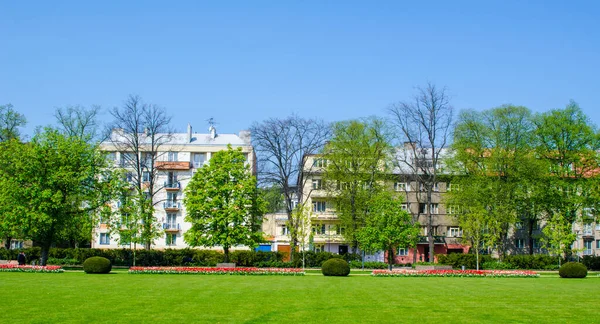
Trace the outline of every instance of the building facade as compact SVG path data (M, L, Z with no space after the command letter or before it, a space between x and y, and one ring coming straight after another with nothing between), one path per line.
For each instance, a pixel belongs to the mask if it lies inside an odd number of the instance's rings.
M157 249L172 248L176 249L190 247L184 242L183 235L191 227L190 223L184 221L186 213L183 203L185 189L195 172L206 164L210 163L211 156L216 152L227 149L229 144L233 149L241 148L252 173L256 174L255 155L251 142L251 136L249 131L242 131L238 134L218 134L212 125L208 133L194 133L189 125L186 133L176 133L165 136L153 161L153 168L144 167L141 181L143 186L149 181L151 176L155 187L152 197L154 209L154 216L161 228L162 236L155 240L151 247ZM125 169L126 179L134 182L135 176L131 161L145 161L145 152L140 151L136 160L133 152L125 150L123 145L119 145L120 130L114 130L111 139L101 144L101 149L106 153L116 166ZM95 228L92 237L92 248L130 248L130 244L120 244L121 240L117 231L111 230L109 222L101 220L99 225ZM114 210L120 208L121 202L115 201L111 203Z

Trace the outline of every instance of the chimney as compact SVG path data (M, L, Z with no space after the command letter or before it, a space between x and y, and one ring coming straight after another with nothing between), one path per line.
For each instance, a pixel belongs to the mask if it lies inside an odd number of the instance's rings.
M239 136L242 141L246 144L250 145L251 143L251 132L248 130L243 130L239 132Z
M210 135L211 139L215 139L217 136L216 129L212 124L209 128Z
M190 124L191 123L188 123L187 128L187 134L188 143L192 142L192 128Z

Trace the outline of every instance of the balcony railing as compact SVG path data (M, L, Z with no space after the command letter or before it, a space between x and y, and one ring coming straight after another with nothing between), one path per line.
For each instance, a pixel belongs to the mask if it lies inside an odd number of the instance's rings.
M583 250L583 255L594 255L594 251L591 249L585 249L587 250Z
M179 202L169 201L165 201L167 202L163 202L163 208L166 209L179 209L181 208L181 204Z
M446 237L442 236L433 236L434 245L435 244L443 244L447 243L445 241ZM428 236L419 236L419 244L429 243Z
M163 223L163 230L168 231L181 231L180 224L176 223Z
M179 190L181 186L179 181L175 182L164 182L164 188L167 190Z
M200 168L207 162L192 162L192 167L195 168Z
M592 229L591 228L587 228L582 231L582 235L585 236L594 236L594 233Z

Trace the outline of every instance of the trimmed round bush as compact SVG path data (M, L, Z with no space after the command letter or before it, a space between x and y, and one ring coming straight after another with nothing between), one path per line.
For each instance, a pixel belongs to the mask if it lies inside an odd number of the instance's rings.
M585 278L587 275L587 268L582 263L574 262L567 262L561 266L559 270L559 274L561 278Z
M103 257L95 256L96 257L91 257L85 260L83 264L83 268L86 273L91 274L106 274L110 272L112 268L111 263L109 259Z
M338 258L333 258L323 262L322 267L322 272L324 276L347 276L350 272L350 268L349 264L345 260Z

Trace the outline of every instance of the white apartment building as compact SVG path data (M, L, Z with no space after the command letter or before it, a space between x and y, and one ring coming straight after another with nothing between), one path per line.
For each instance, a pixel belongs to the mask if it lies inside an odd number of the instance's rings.
M192 128L188 123L187 133L171 133L161 145L154 164L157 173L154 180L156 193L153 198L154 212L155 217L162 226L163 235L154 242L152 249L177 248L183 248L190 247L184 242L183 235L192 225L184 221L186 214L185 208L183 204L184 190L195 172L205 164L210 163L211 156L216 152L227 149L228 144L235 148L241 148L252 173L256 173L255 153L251 144L251 136L249 131L242 131L238 134L218 134L212 125L207 133L193 133ZM127 248L131 245L120 245L119 233L111 232L108 225L101 222L92 235L92 248ZM101 150L105 151L117 166L129 169L126 162L131 159L132 152L122 151L122 146L115 144L115 140L120 134L118 130L113 130L112 139L101 143ZM112 207L116 209L120 203L115 200ZM144 172L142 181L146 181L148 175ZM142 151L140 159L144 159Z

